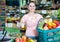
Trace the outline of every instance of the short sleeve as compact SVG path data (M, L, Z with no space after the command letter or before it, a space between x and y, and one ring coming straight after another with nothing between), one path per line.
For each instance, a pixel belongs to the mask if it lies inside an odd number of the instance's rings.
M38 20L39 19L43 18L43 16L39 14L36 16L38 16Z

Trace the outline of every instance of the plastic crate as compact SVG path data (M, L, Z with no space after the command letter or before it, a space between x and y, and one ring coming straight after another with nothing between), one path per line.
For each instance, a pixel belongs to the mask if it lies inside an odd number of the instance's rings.
M37 29L38 33L38 42L60 42L60 28L55 28L57 29L47 30L43 30Z

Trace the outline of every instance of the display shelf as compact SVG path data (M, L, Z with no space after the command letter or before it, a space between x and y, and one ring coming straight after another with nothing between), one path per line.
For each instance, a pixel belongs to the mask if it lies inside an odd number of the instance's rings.
M16 25L17 25L16 21L20 20L20 8L18 6L12 7L14 6L7 6L6 11L6 22L8 26L8 23L13 23L11 24L16 26L13 27L18 27ZM14 23L16 24L13 24Z
M5 18L6 16L5 15L1 16L3 15L0 15L0 18Z
M2 39L4 39L5 33L4 34L5 28L4 30L5 26L5 1L1 0L0 1L0 32L2 31L2 33L0 33L0 39L1 38L1 34L3 34L4 35ZM1 39L0 40L0 42L2 42Z
M0 8L0 29L3 30L5 27L5 1L1 0L0 3L1 1ZM1 28L2 28L3 29L1 29Z
M26 9L20 9L22 10L20 11L25 10L24 12L28 12L28 10ZM37 10L35 12L39 13L43 10ZM53 10L46 10L47 12L51 12Z
M59 9L59 6L57 6L57 8L54 8L54 4L55 2L53 0L34 0L35 3L36 5L36 10L56 10ZM32 0L22 0L20 2L21 9L24 9L27 10L27 6L30 1L32 1ZM56 6L55 7L56 7Z

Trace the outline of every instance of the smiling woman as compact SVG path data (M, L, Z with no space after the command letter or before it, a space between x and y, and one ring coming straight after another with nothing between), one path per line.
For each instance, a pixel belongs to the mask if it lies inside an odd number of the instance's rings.
M21 28L25 28L23 27L26 26L26 31L25 36L26 36L33 39L34 37L36 39L38 35L37 31L36 30L37 25L39 20L42 18L44 18L39 14L35 13L35 11L36 7L34 2L32 0L28 5L28 7L27 7L29 11L29 13L23 16L20 22L21 24L22 22L21 27ZM23 23L24 25L25 26L22 25Z
M28 5L28 7L27 7L30 12L34 12L36 8L35 2L33 1L31 1Z

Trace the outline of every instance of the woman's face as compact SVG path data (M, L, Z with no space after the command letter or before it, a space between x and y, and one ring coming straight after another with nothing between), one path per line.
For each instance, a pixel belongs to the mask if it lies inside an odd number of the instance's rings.
M30 3L28 7L28 8L30 12L34 12L36 8L36 7L34 3Z

